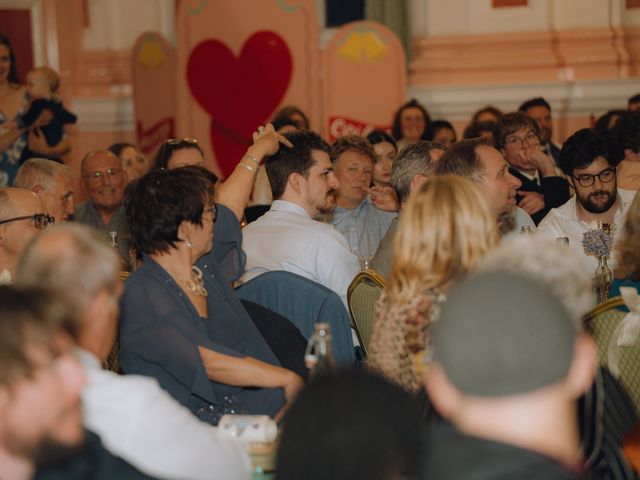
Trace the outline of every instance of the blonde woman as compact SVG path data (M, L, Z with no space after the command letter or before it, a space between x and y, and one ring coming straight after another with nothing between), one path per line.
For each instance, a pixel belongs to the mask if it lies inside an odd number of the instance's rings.
M613 272L614 277L609 294L610 297L620 295L620 287L625 286L636 287L640 292L640 194L636 193L630 205L617 241L614 247L614 253L616 262L616 266Z
M472 182L464 178L452 175L435 176L423 185L409 201L400 223L395 245L395 252L389 281L376 306L376 315L368 360L370 367L413 393L421 388L421 380L414 369L414 355L428 346L430 326L437 316L440 304L453 283L474 269L481 259L498 241L496 221L484 197Z

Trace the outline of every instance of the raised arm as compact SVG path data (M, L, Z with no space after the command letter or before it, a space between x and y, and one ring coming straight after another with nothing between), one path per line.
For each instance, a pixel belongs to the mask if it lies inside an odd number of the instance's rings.
M240 222L244 214L244 210L250 198L251 193L259 167L266 156L271 155L278 151L280 143L290 147L290 142L276 132L271 124L267 124L266 127L259 127L258 131L253 133L253 145L249 147L247 151L229 177L218 188L217 201L231 209Z

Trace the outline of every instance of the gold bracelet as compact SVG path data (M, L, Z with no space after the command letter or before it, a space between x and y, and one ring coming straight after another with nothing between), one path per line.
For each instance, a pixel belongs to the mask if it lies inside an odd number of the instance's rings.
M255 162L256 167L257 167L261 164L260 163L256 158L256 157L250 154L246 153L242 158L246 158L245 157Z

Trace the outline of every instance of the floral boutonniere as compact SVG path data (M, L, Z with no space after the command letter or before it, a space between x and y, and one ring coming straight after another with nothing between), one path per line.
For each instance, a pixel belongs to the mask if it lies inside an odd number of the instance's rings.
M584 234L582 242L585 254L597 257L609 257L612 245L612 225L607 223L593 222L589 225L589 229Z

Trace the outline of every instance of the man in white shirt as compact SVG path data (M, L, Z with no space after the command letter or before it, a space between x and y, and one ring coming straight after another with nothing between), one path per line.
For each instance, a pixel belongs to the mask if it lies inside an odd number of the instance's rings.
M175 478L196 480L213 479L248 479L250 474L250 464L246 453L233 441L220 435L218 429L200 421L164 391L153 378L131 375L123 376L101 369L110 352L117 332L118 305L121 288L117 255L100 236L98 232L79 224L65 224L49 230L27 246L20 261L16 284L24 286L40 286L64 298L70 298L75 309L73 313L78 322L77 355L85 370L87 382L82 394L85 427L100 436L106 448L149 475L165 478Z
M359 261L350 251L344 236L331 225L315 220L320 213L328 210L333 195L339 184L329 157L329 146L319 135L310 131L298 131L284 134L294 147L281 146L278 152L266 159L265 164L274 200L271 208L268 212L243 230L243 249L247 255L246 269L241 281L247 281L267 271L283 270L295 273L321 284L337 293L346 305L347 288L359 270Z
M610 138L606 132L599 132L589 129L582 129L571 136L563 145L560 156L560 166L575 191L575 196L563 205L550 211L538 226L537 233L552 238L567 237L571 248L581 253L594 273L597 266L597 257L585 254L582 242L585 233L599 224L611 224L615 242L615 233L621 226L634 193L617 189L616 166L619 160L615 154ZM612 262L608 265L613 268Z

